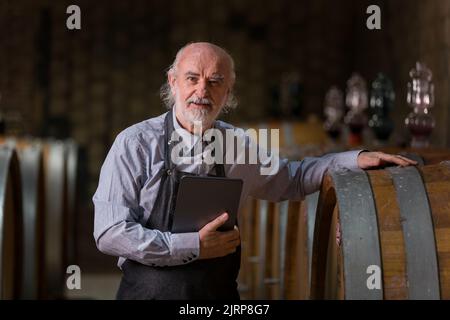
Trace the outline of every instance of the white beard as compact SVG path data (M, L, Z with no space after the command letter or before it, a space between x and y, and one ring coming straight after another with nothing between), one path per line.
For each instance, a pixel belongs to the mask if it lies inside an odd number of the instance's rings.
M185 102L180 100L178 94L176 94L175 101L175 108L179 108L184 117L190 124L199 126L200 125L205 128L210 127L215 120L216 116L214 113L213 108L207 108L209 107L201 108L191 108L184 106Z
M209 110L205 108L201 109L192 109L182 108L182 113L186 120L193 124L195 123L193 122L201 122L202 125L208 125L214 119L210 119L212 118L212 111Z

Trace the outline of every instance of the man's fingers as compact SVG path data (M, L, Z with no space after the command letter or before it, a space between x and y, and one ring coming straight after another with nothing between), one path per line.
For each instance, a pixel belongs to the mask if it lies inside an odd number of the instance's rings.
M408 164L408 162L395 155L391 155L383 154L382 157L383 160L393 163L403 166L409 165Z
M241 242L237 240L236 240L232 242L228 242L223 248L226 250L224 251L235 250L241 243Z
M410 159L401 155L398 155L396 156L404 160L413 165L417 165L418 163L417 161Z
M393 163L402 166L415 165L418 163L415 161L399 155L386 154L381 152L377 154L379 158L381 161Z
M219 249L213 250L209 249L211 250L208 256L208 258L222 257L223 256L236 252L238 245L239 247L240 241L235 240L234 242L229 242L226 244L219 247Z
M221 232L220 237L221 241L226 242L235 240L240 238L240 234L238 230L235 229L235 230L223 232Z
M417 165L418 162L400 155L387 154L383 152L361 152L358 157L358 166L363 169L366 169L376 167L384 166L387 164L392 163L403 167L411 165Z
M404 158L404 157L397 155L393 155L392 158L393 159L392 161L397 164L403 166L407 166L415 163L411 161Z
M228 220L228 214L226 213L224 213L212 221L203 227L209 231L214 231L222 225Z
M223 246L224 249L227 250L235 248L240 245L240 241L241 240L238 239L228 242L225 244Z

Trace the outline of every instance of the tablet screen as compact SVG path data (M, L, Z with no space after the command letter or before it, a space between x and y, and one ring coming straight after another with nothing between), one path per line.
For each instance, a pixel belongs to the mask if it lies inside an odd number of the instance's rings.
M243 182L241 179L233 179L222 177L196 176L183 176L180 181L175 207L171 232L176 233L197 232L205 225L216 218L223 213L227 212L229 217L225 224L218 229L220 231L232 230L237 223L237 217Z

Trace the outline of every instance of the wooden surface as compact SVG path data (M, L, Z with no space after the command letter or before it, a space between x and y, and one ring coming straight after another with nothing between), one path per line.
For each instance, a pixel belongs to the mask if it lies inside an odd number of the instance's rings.
M241 299L250 299L251 297L252 278L250 270L251 270L251 263L248 261L252 254L252 245L253 245L251 237L253 235L252 230L253 222L254 218L253 211L254 202L251 198L247 198L245 202L238 221L239 225L241 241L241 265L238 279L239 289Z
M22 238L23 234L22 223L22 207L20 171L16 152L12 149L4 146L0 146L0 291L0 299L18 299L20 295L22 276L22 269L23 265L22 258Z
M391 175L387 170L372 170L367 172L372 188L377 212L378 230L380 237L380 246L382 258L382 266L383 299L409 299L408 286L414 279L408 278L405 242L409 239L403 232L399 206ZM339 219L339 213L335 195L340 190L335 190L333 180L327 176L322 187L319 204L318 216L319 220L316 224L316 229L313 258L313 265L312 294L313 298L345 299L346 287L341 287L343 277L342 260L347 258L342 255L342 247L336 245L336 223ZM450 165L441 164L419 167L428 196L429 203L431 208L434 233L436 241L436 250L438 259L440 295L441 299L450 299L450 191ZM358 239L344 239L340 241L358 241Z
M296 202L290 201L289 204L287 229L286 234L286 253L284 281L285 290L284 295L285 299L289 300L308 299L308 278L307 243L307 230L305 229L307 216L304 208L305 202Z
M377 208L382 208L382 210L378 210L378 220L379 226L383 268L384 281L385 287L385 299L408 299L408 293L406 288L407 282L406 266L404 262L406 259L404 242L398 202L391 197L396 193L392 180L388 171L384 170L374 172L369 172L370 179L373 185L377 186L376 192L374 192L375 203Z
M66 266L65 255L65 218L67 198L65 155L64 145L60 142L46 143L43 150L46 202L46 211L45 228L46 232L45 241L45 270L46 286L45 290L48 298L53 299L62 297L63 293L63 285Z
M270 207L268 212L266 241L267 245L266 256L267 262L265 266L265 285L264 289L265 293L265 298L270 299L279 299L280 293L280 281L281 267L280 254L282 240L280 231L281 223L280 203L275 203Z
M43 297L44 293L44 244L45 202L45 188L42 151L41 145L30 142L22 141L16 145L16 149L18 150L23 190L23 213L24 217L23 221L24 235L23 239L24 243L23 258L24 263L22 288L21 297L24 299L37 299Z
M24 243L23 257L18 249L15 255L24 260L23 279L19 297L29 299L60 299L64 297L64 280L68 264L75 263L75 227L77 176L77 153L75 144L69 142L32 139L19 139L0 137L0 145L15 149L18 153L20 166L18 170L24 174L18 174L13 183L22 183L24 187L24 194L14 191L14 196L20 195L24 211L24 217L20 226L28 232L15 232Z

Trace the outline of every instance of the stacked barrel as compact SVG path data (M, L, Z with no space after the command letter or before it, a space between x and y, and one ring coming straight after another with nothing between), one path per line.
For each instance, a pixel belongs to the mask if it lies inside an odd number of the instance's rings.
M305 202L286 201L278 203L273 203L264 200L248 199L242 210L239 223L241 231L242 253L239 287L242 299L304 299L308 297L306 282L308 275L306 266L307 262L303 259L303 255L308 256L307 249L308 228ZM279 138L278 144L272 147L278 148L281 154L291 159L317 155L330 151L321 123L313 119L307 122L297 122L289 121L281 122L271 121L257 125L245 124L241 126L245 129L273 129L278 130Z
M419 166L405 168L389 167L366 171L329 172L324 179L320 192L309 195L301 202L287 201L276 203L249 198L241 213L240 224L242 243L242 260L239 281L242 299L449 299L450 265L448 257L450 253L450 161L450 149L406 149L385 147L383 151L395 154L402 154L419 161ZM299 157L315 155L320 156L327 147L318 147L313 152L309 151Z
M9 299L19 296L22 275L20 270L22 256L22 212L21 189L21 183L19 165L16 153L10 149L2 147L0 150L0 182L1 186L0 193L0 269L1 298Z
M63 298L65 276L67 265L73 263L75 256L75 218L77 179L77 145L72 141L63 141L1 138L0 146L0 267L1 299L59 299Z

